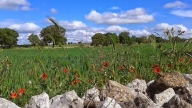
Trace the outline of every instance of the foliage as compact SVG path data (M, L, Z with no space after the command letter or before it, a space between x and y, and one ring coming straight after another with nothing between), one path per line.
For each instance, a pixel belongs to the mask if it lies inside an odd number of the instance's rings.
M65 28L64 28L60 26L59 25L59 30L58 27L55 25L51 25L49 26L48 26L42 29L40 36L42 39L42 41L46 44L44 45L49 45L47 44L52 43L54 48L55 45L63 44L66 44L67 38L65 36L65 32L66 32Z
M32 34L30 35L29 35L28 39L29 41L33 46L38 45L42 42L41 41L37 35Z
M124 44L131 45L132 43L132 41L129 35L131 33L127 32L121 32L119 35L119 40L120 44Z
M101 46L108 44L106 43L107 41L106 42L107 39L104 34L100 33L96 33L92 38L92 43L90 43L94 46L103 45Z
M9 28L0 28L0 43L1 47L5 48L9 48L13 46L17 45L17 43L18 39L16 38L20 35L14 30Z

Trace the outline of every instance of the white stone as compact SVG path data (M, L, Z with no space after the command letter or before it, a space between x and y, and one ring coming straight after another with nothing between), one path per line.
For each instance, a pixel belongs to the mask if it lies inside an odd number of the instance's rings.
M185 79L185 80L190 81L188 82L192 84L192 74L183 74L183 75Z
M161 93L157 94L155 94L154 99L155 103L161 106L165 103L169 101L175 94L174 90L171 88L169 88L167 89Z
M109 97L107 97L101 104L96 107L98 108L122 108L115 100Z
M73 90L72 91L66 92L66 93L62 95L62 97L59 96L56 98L60 97L60 101L59 98L56 102L55 100L54 106L53 103L50 108L83 108L84 107L83 102L84 102L83 99L82 99L78 97L76 92ZM57 101L59 103L56 103Z
M0 98L0 108L21 108L14 103L10 101L3 98Z
M97 88L94 87L94 88L87 90L82 98L82 99L87 100L100 101L100 100L99 96L100 92Z
M45 92L42 93L42 94L34 96L32 96L30 100L28 105L25 106L25 108L49 108L49 97L47 93Z
M62 97L62 95L58 95L54 97L49 100L49 104L50 108L57 108L58 104L59 105L61 97Z
M135 91L136 92L144 92L142 93L146 92L147 86L146 82L144 81L146 80L142 80L136 79L134 80L130 83L125 86L127 87L131 90Z

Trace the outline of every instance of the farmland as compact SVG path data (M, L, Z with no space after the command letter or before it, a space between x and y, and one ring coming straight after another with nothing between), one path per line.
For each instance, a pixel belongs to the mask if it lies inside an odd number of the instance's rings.
M86 47L64 48L49 48L23 48L5 49L0 52L1 68L0 92L0 96L5 98L11 100L19 105L23 105L29 100L31 96L42 93L45 90L50 96L54 96L58 94L61 94L73 89L77 92L79 96L82 96L85 91L93 86L102 87L106 80L114 80L123 84L126 84L136 78L143 79L147 81L151 80L155 78L158 72L165 72L178 71L182 73L192 73L192 57L189 56L182 53L176 52L179 54L169 53L171 47L169 43L166 43L161 46L156 44L138 44L130 46L125 46L121 45L102 47ZM17 99L11 99L10 97L12 92L16 92L20 88L25 88L25 94L21 96ZM182 49L183 52L187 51L192 53L192 45L190 44L183 49L182 47L186 43L178 43L176 47L178 51ZM153 69L154 64L158 65L160 69L158 71Z

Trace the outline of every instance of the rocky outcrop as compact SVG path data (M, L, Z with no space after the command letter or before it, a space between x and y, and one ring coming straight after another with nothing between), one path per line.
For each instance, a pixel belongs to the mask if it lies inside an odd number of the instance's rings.
M183 75L174 71L173 73L163 73L159 74L156 80L151 81L146 84L145 80L136 79L127 85L123 85L117 82L109 80L102 89L98 89L95 87L90 89L85 92L82 98L79 97L74 90L65 93L54 97L50 99L47 93L43 92L44 93L34 96L32 96L28 104L25 105L25 108L192 108L192 79L191 74L185 74ZM0 98L0 108L21 108L10 101Z

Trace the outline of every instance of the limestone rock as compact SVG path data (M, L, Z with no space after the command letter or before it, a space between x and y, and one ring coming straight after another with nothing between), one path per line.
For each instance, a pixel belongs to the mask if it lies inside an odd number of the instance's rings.
M188 103L186 102L177 95L175 95L175 96L171 98L168 102L163 105L164 108L192 108L192 106Z
M45 92L42 93L42 94L34 96L32 96L29 102L30 103L26 105L25 108L49 108L49 97L47 93Z
M129 89L135 91L136 92L140 92L145 93L147 88L147 84L146 84L145 80L142 80L136 79L134 80L130 83L126 85Z
M100 92L97 88L93 87L95 88L90 89L85 92L83 97L81 98L85 100L99 101L100 101L100 100L99 96Z
M188 82L192 84L192 74L183 74L184 78L188 81L190 81Z
M161 106L163 106L163 104L169 101L175 94L174 90L172 88L168 88L168 89L162 92L163 93L155 94L154 100L155 102L156 103Z
M115 99L115 101L120 102L127 102L136 98L135 94L125 86L117 82L110 80L106 83L106 84L101 92L101 96L105 101L105 98L109 97Z
M82 108L84 107L83 103L83 99L79 98L74 90L67 92L61 96L60 95L56 97L54 97L50 100L52 100L54 101L49 101L51 102L50 104L50 108ZM52 99L57 99L55 100Z
M98 108L122 108L115 100L109 97L108 97L98 106L96 107Z
M3 98L0 98L0 108L21 108L14 103L10 101Z

